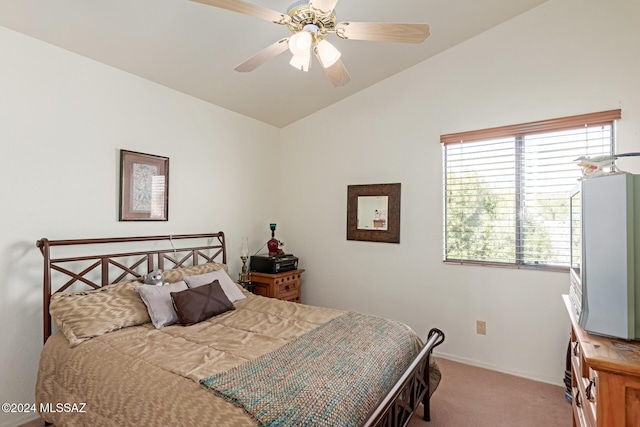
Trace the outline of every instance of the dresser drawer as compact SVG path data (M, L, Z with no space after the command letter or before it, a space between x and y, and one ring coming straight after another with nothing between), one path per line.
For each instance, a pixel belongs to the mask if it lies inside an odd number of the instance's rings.
M576 425L584 427L597 426L596 407L596 382L597 373L588 366L583 355L583 350L579 342L571 341L571 362L573 381L573 408L576 415Z

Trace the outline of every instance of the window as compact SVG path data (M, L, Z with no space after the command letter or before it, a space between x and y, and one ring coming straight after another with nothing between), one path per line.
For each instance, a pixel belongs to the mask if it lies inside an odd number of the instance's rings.
M444 214L444 261L449 262L554 269L568 269L570 262L570 241L569 193L581 177L581 171L574 160L580 156L594 156L613 153L614 121L622 116L620 109L604 112L441 136L444 156Z

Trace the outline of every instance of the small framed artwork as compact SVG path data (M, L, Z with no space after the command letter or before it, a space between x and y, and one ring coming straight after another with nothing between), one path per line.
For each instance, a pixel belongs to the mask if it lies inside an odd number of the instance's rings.
M169 158L125 150L120 150L120 204L119 221L168 221L168 215Z
M348 185L347 216L347 240L354 240L393 243L400 243L400 206L401 184L396 182L391 184Z

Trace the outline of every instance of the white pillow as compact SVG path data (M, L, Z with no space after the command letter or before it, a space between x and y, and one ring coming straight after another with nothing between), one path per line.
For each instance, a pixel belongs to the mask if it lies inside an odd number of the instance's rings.
M136 288L147 308L149 316L153 324L157 329L177 323L179 319L174 307L170 292L179 292L188 289L187 284L183 281L173 283L161 286L151 285L141 285Z
M221 269L221 270L214 271L200 275L188 276L183 277L184 283L185 281L189 288L193 288L211 283L215 280L218 280L222 289L227 297L232 303L246 298L246 297L231 278L225 270Z

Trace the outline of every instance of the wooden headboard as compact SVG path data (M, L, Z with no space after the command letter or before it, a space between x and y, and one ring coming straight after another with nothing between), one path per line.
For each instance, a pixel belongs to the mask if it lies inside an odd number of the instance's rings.
M134 280L156 269L166 270L209 262L226 263L226 249L224 232L213 233L155 236L57 240L40 239L36 243L44 258L43 295L44 342L51 334L51 317L49 311L51 295L57 292L64 292L76 283L82 283L93 289L127 280ZM82 252L85 244L89 246L91 254L85 254L61 257L52 257L53 247L71 247L67 252ZM56 272L67 281L52 292L52 272ZM116 244L121 248L133 249L115 253L105 253L106 244ZM162 246L161 249L136 250L135 245L150 241L149 245Z

